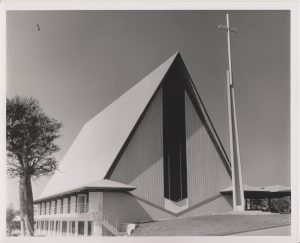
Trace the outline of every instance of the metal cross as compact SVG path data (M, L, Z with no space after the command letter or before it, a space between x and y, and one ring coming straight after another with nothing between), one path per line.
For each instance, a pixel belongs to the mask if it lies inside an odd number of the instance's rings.
M229 15L227 12L226 16L226 20L227 24L226 26L222 25L218 25L218 28L227 31L227 36L228 52L228 57L229 73L229 82L231 86L232 84L232 74L231 57L230 40L230 32L238 32L238 29L234 28L231 28L229 25Z

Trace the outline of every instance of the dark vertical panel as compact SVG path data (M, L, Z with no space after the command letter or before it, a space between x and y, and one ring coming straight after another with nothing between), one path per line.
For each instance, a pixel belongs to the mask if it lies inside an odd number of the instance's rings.
M185 122L185 100L184 93L185 88L184 81L179 71L174 67L165 80L163 84L163 130L164 152L164 194L166 198L175 201L181 200L187 197L186 153Z

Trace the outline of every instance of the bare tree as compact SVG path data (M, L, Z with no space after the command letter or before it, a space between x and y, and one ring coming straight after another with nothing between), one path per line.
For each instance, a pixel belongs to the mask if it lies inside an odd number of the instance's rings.
M54 140L59 137L59 130L62 126L62 123L48 117L42 110L37 100L31 97L26 97L22 98L18 96L6 100L6 124L7 140L6 144L7 152L7 173L9 178L19 178L19 195L20 205L21 235L33 236L34 232L33 198L31 180L44 175L51 175L57 168L57 161L52 155L60 149L55 143L54 145Z

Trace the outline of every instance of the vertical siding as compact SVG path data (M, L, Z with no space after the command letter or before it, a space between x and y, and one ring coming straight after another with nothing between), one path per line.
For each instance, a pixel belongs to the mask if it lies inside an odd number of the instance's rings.
M103 209L103 192L89 192L89 210L92 211L96 211L100 209Z
M180 216L181 217L191 217L203 215L218 214L232 211L233 210L232 203L230 200L232 197L228 198L227 196L221 196L205 204L188 211Z
M162 91L160 90L157 94L136 131L124 152L110 178L113 180L132 185L137 187L132 193L159 206L164 206L163 158L163 145L162 100Z
M111 214L113 218L118 220L119 223L133 223L143 221L159 220L164 219L170 219L175 217L173 215L159 208L141 201L136 198L128 193L116 192L103 192L103 209Z
M190 206L216 195L223 189L231 184L231 180L219 155L205 127L199 117L187 93L185 95L186 125L186 134L187 142L186 140L187 152L187 169L189 206Z

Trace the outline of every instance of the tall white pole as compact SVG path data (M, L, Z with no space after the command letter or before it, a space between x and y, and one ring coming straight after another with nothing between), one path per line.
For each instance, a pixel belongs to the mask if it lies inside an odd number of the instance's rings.
M227 31L228 60L227 81L228 110L229 124L230 149L231 170L232 174L232 183L233 201L233 205L234 211L244 211L245 204L244 201L244 192L243 187L241 165L240 158L239 143L236 116L235 98L232 74L231 49L230 36L230 32L236 32L238 29L231 28L229 24L229 16L230 15L226 14L226 26L219 25L218 27Z
M232 85L232 72L231 55L231 51L230 34L229 15L227 12L226 16L227 30L227 38L228 54L228 58L229 74L229 85Z

